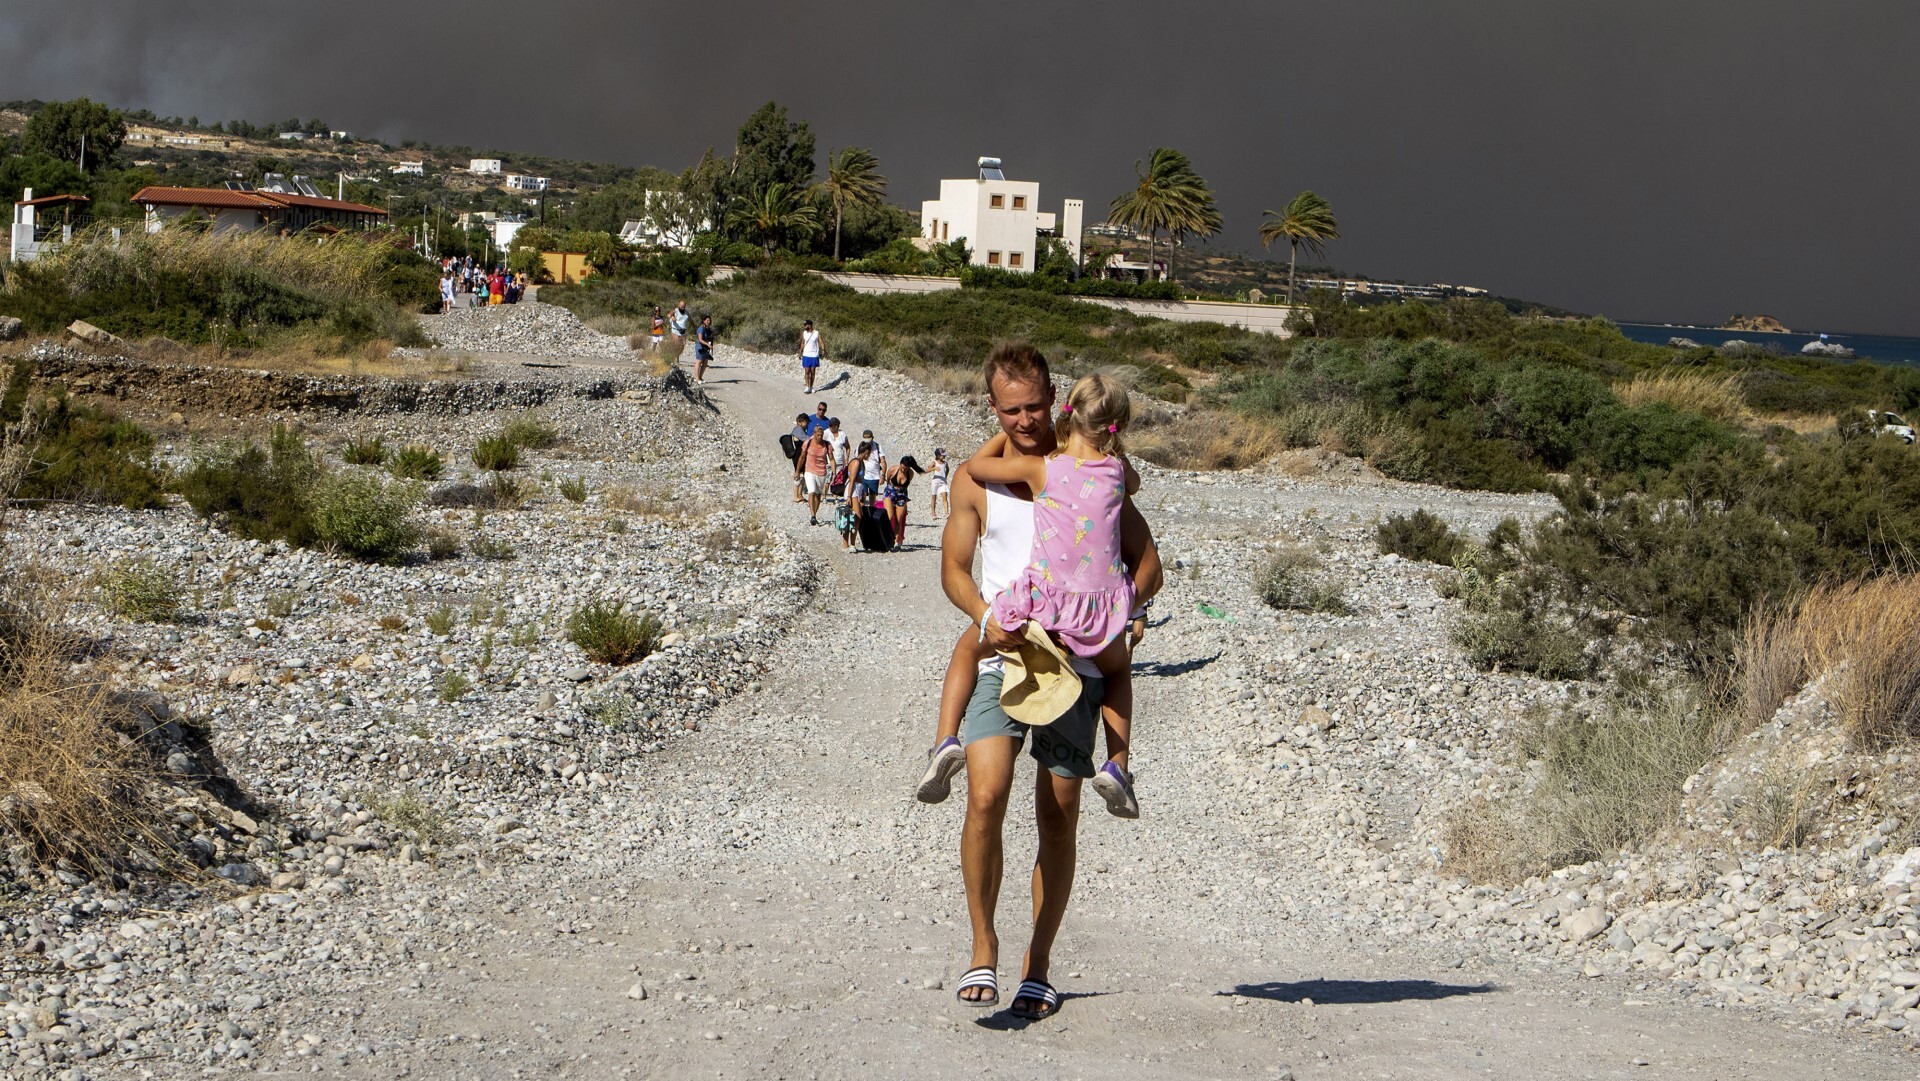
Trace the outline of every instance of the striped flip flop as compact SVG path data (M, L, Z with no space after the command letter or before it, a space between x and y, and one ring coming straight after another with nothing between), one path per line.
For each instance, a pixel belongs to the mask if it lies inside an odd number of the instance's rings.
M962 976L955 990L956 999L961 1005L972 1008L987 1008L997 1006L1000 1001L996 971L988 965L968 970ZM961 993L970 988L983 987L988 989L988 994L978 999L970 999L963 997Z
M1027 979L1020 984L1013 1001L1012 1011L1016 1016L1030 1020L1043 1020L1052 1016L1059 1011L1061 1000L1059 994L1051 984L1043 980ZM1037 1003L1037 1006L1030 1006L1023 1010L1018 1005L1023 1002Z

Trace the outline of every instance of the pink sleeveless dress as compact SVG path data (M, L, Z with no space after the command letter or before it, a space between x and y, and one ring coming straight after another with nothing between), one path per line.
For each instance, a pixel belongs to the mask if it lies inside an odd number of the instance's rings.
M1034 532L1029 566L990 602L997 623L1015 631L1029 618L1036 621L1071 653L1088 659L1098 654L1124 630L1133 607L1134 585L1121 557L1119 515L1126 496L1124 465L1117 456L1087 462L1060 453L1047 460L1045 487L1034 497Z

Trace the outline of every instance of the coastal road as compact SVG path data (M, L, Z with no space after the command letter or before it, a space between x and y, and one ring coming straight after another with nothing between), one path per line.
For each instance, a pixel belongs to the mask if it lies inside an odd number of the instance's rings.
M1312 862L1244 846L1223 819L1262 792L1223 778L1210 743L1186 736L1207 718L1207 673L1173 633L1149 636L1138 659L1161 673L1138 684L1145 816L1132 824L1109 818L1089 795L1081 833L1080 876L1052 974L1067 1000L1056 1018L1033 1024L955 1004L952 988L968 957L966 919L958 872L959 799L932 808L913 801L945 655L962 622L938 591L936 530L918 500L906 552L844 556L830 528L809 528L773 458L772 441L806 402L795 379L725 365L712 370L711 398L752 434L741 449L741 497L799 540L825 569L813 614L765 663L760 691L730 701L706 728L645 761L642 784L575 839L566 861L498 872L520 903L488 916L503 946L483 969L464 971L438 996L372 1004L421 1036L399 1058L415 1077L1050 1078L1913 1078L1915 1067L1885 1042L1804 1031L1755 1015L1690 1006L1622 980L1492 966L1419 941L1379 945L1336 917L1279 919L1258 902L1318 874ZM1032 853L1031 760L1023 760L1007 830L1007 887L1000 908L1004 1002L1019 979ZM899 418L863 415L850 400L836 409L851 428L886 432Z

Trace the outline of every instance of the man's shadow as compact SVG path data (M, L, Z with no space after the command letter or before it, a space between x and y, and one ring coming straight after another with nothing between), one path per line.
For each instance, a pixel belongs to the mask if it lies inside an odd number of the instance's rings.
M1160 661L1136 662L1133 667L1135 676L1154 677L1167 677L1183 675L1206 667L1218 660L1223 652L1217 651L1214 655L1177 661Z
M1116 993L1114 992L1059 992L1060 1005L1050 1017L1037 1020L1016 1015L1011 1012L1011 999L1005 1007L994 1010L975 1020L976 1027L997 1031L1019 1031L1042 1021L1050 1021L1063 1016L1074 1000L1096 998Z
M1229 991L1216 992L1220 996L1250 998L1293 1003L1309 999L1318 1004L1382 1004L1406 1001L1432 1001L1455 997L1497 992L1498 988L1490 983L1472 985L1450 984L1420 979L1366 980L1336 980L1317 979L1291 982L1272 981L1239 985Z
M851 372L843 369L829 381L823 384L816 384L813 393L822 394L843 384L851 382Z

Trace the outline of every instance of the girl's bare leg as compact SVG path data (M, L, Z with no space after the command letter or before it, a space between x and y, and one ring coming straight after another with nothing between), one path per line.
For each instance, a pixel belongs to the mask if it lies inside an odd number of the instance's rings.
M954 647L943 683L938 715L935 745L950 737L958 737L967 704L976 686L978 664L993 652L980 638L978 628L970 624L961 634Z
M1133 695L1131 683L1131 655L1125 644L1123 635L1107 646L1094 660L1105 681L1101 711L1108 758L1120 769L1127 770L1133 707Z

